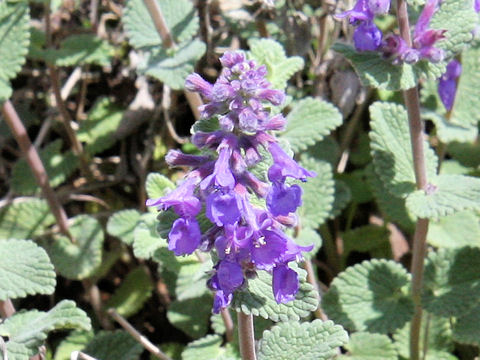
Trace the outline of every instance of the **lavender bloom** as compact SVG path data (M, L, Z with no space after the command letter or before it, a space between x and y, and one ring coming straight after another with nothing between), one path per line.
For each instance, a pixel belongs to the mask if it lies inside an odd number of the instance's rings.
M480 12L480 0L474 0L474 8L477 13Z
M218 156L205 156L187 155L175 150L170 151L165 159L170 166L190 166L192 170L177 189L158 199L148 199L147 206L155 206L162 211L172 208L180 216L173 224L168 237L168 247L177 255L191 254L194 250L215 251L218 261L208 282L209 288L215 292L213 310L217 313L231 303L234 292L240 289L257 270L267 271L273 274L272 286L276 301L280 303L293 300L299 288L297 273L288 267L288 262L301 260L303 252L311 251L312 247L301 247L281 231L286 226L293 226L296 222L295 210L301 205L302 190L299 185L288 185L284 182L289 178L305 181L316 174L303 168L278 145L276 138L266 131L283 129L287 120L280 114L270 115L270 105L281 105L286 95L281 91L273 89L266 79L266 67L247 59L243 52L226 52L220 60L224 67L215 84L210 84L197 74L188 75L185 87L191 91L199 92L208 102L200 108L202 118L217 117L221 129L213 132L196 132L191 142L200 148ZM273 158L273 164L268 171L268 181L261 181L250 172L250 168L262 160L261 149L267 150ZM385 1L367 1L367 5L372 7L372 15L385 10ZM206 218L211 222L210 228L202 234L197 218L204 213ZM266 209L251 202L252 195L266 204Z
M367 22L360 25L355 29L353 37L355 48L359 51L373 51L377 50L380 46L382 41L382 33L378 27L372 22Z
M456 60L452 60L447 66L447 70L446 71L439 80L438 91L442 102L447 110L449 112L452 108L454 103L457 87L457 79L461 74L462 68L460 63Z
M336 15L337 18L349 17L350 24L354 25L358 25L366 22L370 22L374 19L375 15L388 14L390 7L390 0L358 0L355 5L353 9L344 12Z

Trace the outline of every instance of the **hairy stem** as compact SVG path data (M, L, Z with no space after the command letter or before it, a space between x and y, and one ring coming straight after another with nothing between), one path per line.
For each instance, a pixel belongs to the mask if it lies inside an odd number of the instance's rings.
M411 323L410 336L410 360L420 360L419 345L422 317L421 294L423 280L424 262L426 251L426 238L428 230L429 219L418 219L416 225L413 239L412 260L411 268L412 278L412 296L415 306L414 316ZM417 86L404 91L404 96L405 104L407 108L415 174L417 189L425 189L427 184L424 148L423 130L423 126L420 114L420 104ZM412 44L408 17L406 0L397 0L397 17L400 29L400 34L410 47Z
M167 48L171 48L176 46L176 45L169 29L166 23L157 0L144 0L144 3L147 8L156 28L156 29L162 40L163 46ZM203 103L201 99L199 94L190 92L186 90L183 91L196 120L200 119L200 113L198 109Z
M225 332L227 342L231 342L233 341L234 327L233 321L230 312L228 308L222 308L220 312L223 322L225 326L226 334Z
M11 316L15 313L15 309L10 299L6 299L5 301L0 301L0 314L1 318L5 319Z
M321 301L321 295L320 291L313 266L313 265L310 259L306 259L304 263L304 267L307 272L307 280L314 288L314 289L320 297L319 302ZM328 320L328 318L324 312L322 311L321 304L319 303L316 310L315 311L315 317L324 321Z
M247 315L242 312L238 312L238 324L239 344L241 356L242 360L256 360L254 334L253 317L251 314Z
M49 183L48 176L39 155L29 138L26 130L23 124L11 102L8 100L2 105L2 113L5 120L12 132L33 173L35 178L43 193L62 233L70 237L68 229L68 223L66 214Z

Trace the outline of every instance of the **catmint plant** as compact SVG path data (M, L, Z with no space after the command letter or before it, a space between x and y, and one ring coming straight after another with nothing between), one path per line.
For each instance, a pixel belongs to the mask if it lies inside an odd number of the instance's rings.
M462 68L460 62L456 60L451 60L447 66L447 70L446 71L439 80L438 91L441 100L448 112L452 109L454 103L457 87L457 79L461 76Z
M283 232L284 228L294 226L297 222L295 211L302 203L302 188L291 180L305 181L316 174L303 168L285 151L271 132L283 129L286 121L281 114L271 115L270 105L279 106L284 102L285 94L281 91L273 89L266 79L267 71L265 66L258 66L255 61L247 59L243 52L226 52L220 59L223 69L220 76L213 85L194 73L186 78L186 89L199 93L208 102L200 108L202 119L217 118L221 129L211 132L196 131L191 141L207 155L189 155L173 149L165 157L169 166L187 166L191 169L176 189L161 198L147 200L147 206L154 206L163 211L172 209L178 217L174 222L168 236L168 248L179 256L199 251L213 251L217 260L208 282L209 288L215 292L213 311L217 313L231 303L235 291L245 286L248 279L254 277L257 269L273 273L273 291L275 299L279 304L293 300L299 288L298 274L288 266L289 262L302 259L302 252L310 251L313 246L299 246ZM266 181L261 180L253 174L252 169L262 161L267 161L264 150L272 157ZM210 224L202 233L198 219L203 211ZM252 198L262 199L265 207L253 202Z

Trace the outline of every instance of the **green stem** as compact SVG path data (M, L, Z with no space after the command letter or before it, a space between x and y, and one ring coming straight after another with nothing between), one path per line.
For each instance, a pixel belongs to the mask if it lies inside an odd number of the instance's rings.
M422 316L421 293L423 280L424 262L426 251L426 238L428 230L429 219L418 219L416 225L413 239L412 260L411 268L412 278L412 296L415 308L414 316L411 323L410 336L410 360L420 360L419 347L419 342L421 327ZM409 125L415 174L417 190L425 189L427 185L427 179L425 162L423 125L420 114L420 104L417 86L403 92L408 114ZM408 45L412 46L406 0L397 0L397 17L401 35Z

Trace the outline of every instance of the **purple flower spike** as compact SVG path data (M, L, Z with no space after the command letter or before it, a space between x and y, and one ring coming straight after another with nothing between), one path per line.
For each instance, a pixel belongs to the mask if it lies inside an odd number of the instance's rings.
M450 111L453 107L455 99L457 87L457 80L460 75L462 70L461 65L457 60L452 60L447 66L447 70L439 80L438 91L442 102L447 110Z
M390 0L368 0L368 6L373 13L377 15L383 14L387 14L389 12L390 6Z
M307 177L313 177L317 175L313 172L309 171L300 166L295 160L289 157L277 143L271 143L268 148L273 158L274 164L269 168L268 173L269 180L273 182L285 182L286 177L290 177L304 181L305 181Z
M168 245L168 249L174 252L177 256L189 254L193 253L197 249L200 244L201 239L201 235L200 228L198 222L194 219L183 218L179 218L174 222L171 230L168 236L169 240Z
M474 0L474 8L477 13L480 12L480 0Z
M294 300L299 288L298 276L296 272L285 265L277 265L273 270L273 291L275 299L277 303L285 303Z
M208 82L204 80L201 76L195 73L192 74L187 76L185 84L185 88L190 91L194 92L198 92L202 95L207 98L210 98L212 94L212 90L213 86Z
M368 22L358 26L355 30L353 37L355 48L359 51L373 51L377 50L380 46L382 41L382 33L378 27L372 22Z
M223 194L221 191L212 193L207 197L206 202L206 215L209 220L214 223L218 226L223 226L229 224L233 224L237 222L241 216L239 208L238 201L234 193L227 193Z
M281 183L275 183L268 194L266 200L267 206L270 212L273 216L286 215L290 213L295 212L298 207L302 205L301 195L302 197L302 191L301 187L297 185L293 185L289 187Z
M278 263L287 249L287 242L285 236L280 235L279 233L267 230L262 231L262 236L253 246L251 252L252 261L258 269L269 270L273 268L276 263Z

